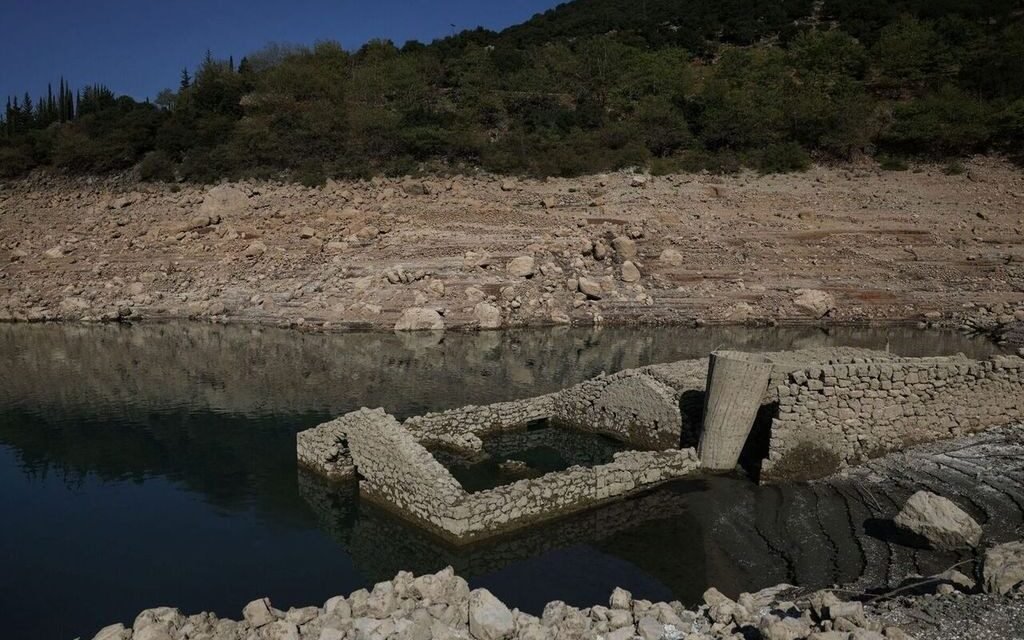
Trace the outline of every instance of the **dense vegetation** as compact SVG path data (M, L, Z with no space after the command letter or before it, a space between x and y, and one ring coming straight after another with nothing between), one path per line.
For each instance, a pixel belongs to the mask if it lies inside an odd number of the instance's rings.
M43 164L75 172L111 172L138 166L144 179L210 181L223 177L284 175L313 184L330 177L482 167L492 171L541 175L569 175L636 165L662 171L706 168L727 171L747 164L768 172L800 169L812 159L848 159L865 153L887 159L909 156L951 157L978 152L1022 153L1024 139L1024 1L1015 0L737 0L575 0L500 33L477 29L429 44L374 41L351 53L331 41L308 47L270 46L235 63L207 56L194 74L184 71L177 88L142 104L98 86L74 93L62 82L57 97L11 99L0 127L0 176L16 176Z

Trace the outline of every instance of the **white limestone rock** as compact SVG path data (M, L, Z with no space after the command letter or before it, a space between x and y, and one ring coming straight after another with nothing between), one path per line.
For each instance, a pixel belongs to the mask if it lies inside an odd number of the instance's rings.
M471 635L478 640L504 640L512 635L514 631L514 619L509 608L486 589L478 589L471 592L469 600L469 627Z
M903 508L893 521L901 528L912 532L925 538L933 548L948 550L977 546L982 536L982 529L977 522L950 500L927 491L919 491L909 498Z
M506 268L507 272L511 275L519 277L531 277L535 272L535 259L531 256L520 256L510 261Z

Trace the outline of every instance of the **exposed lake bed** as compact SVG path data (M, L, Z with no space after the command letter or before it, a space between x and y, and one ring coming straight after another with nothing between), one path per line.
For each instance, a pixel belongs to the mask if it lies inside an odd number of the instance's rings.
M602 372L701 355L720 347L762 350L837 344L891 349L901 355L994 354L999 347L952 333L921 332L913 329L756 329L545 330L483 334L447 334L439 342L384 334L315 335L187 324L131 326L0 325L0 356L6 362L0 394L0 483L7 526L0 533L5 572L0 579L4 616L18 633L52 638L86 635L116 619L130 622L138 611L158 604L234 616L251 599L267 595L279 606L302 606L392 578L399 569L422 573L451 565L474 586L485 586L511 606L538 613L552 599L583 606L606 601L612 587L621 586L646 599L696 602L709 584L735 594L784 581L820 587L860 579L870 565L861 555L837 551L834 561L808 561L836 531L815 534L802 530L808 503L851 530L838 549L859 548L870 535L849 525L837 507L859 493L855 488L761 488L743 479L717 478L668 486L634 499L471 550L455 552L354 499L301 480L294 465L294 432L367 404L404 416L471 403L493 402L547 392ZM948 558L915 554L913 562L891 576L939 565ZM1007 503L986 505L1009 524L1021 517ZM722 527L737 522L755 523L752 530L726 535ZM892 501L927 480L923 475L893 491ZM794 529L764 537L781 520Z

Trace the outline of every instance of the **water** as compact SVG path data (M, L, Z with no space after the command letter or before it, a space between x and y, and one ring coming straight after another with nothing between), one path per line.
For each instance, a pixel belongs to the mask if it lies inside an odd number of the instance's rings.
M951 333L923 333L909 329L775 330L719 329L548 330L434 337L381 334L321 336L271 330L171 324L136 327L0 326L0 615L7 638L86 638L107 623L132 620L141 609L162 605L235 617L248 600L268 595L278 607L306 605L392 577L399 568L426 572L452 563L477 586L486 586L510 604L536 612L552 598L582 605L605 601L613 585L625 586L640 597L694 601L709 583L729 589L751 589L786 578L792 571L747 549L728 562L708 543L721 544L720 520L732 510L766 505L762 490L737 480L721 479L668 487L647 496L480 547L455 551L342 493L330 492L296 473L293 434L358 406L382 406L399 417L471 403L478 404L544 393L606 371L704 355L715 348L780 349L838 344L888 348L904 356L963 352L978 358L994 351L995 346Z

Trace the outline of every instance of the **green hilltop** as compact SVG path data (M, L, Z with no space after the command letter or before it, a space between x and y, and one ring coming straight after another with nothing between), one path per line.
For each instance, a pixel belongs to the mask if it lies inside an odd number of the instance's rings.
M62 80L55 96L10 98L0 120L0 177L16 177L42 166L74 173L117 173L137 167L143 179L210 182L226 177L284 177L315 185L331 177L481 169L502 173L567 176L639 165L655 172L698 170L731 171L747 165L766 172L798 170L812 162L875 156L887 166L899 167L908 156L950 160L973 153L1004 153L1019 160L1024 143L1024 4L1021 0L686 0L575 0L500 32L474 29L432 43L373 41L352 52L331 41L308 46L269 46L236 62L208 56L152 101L139 102L98 85L75 91Z

